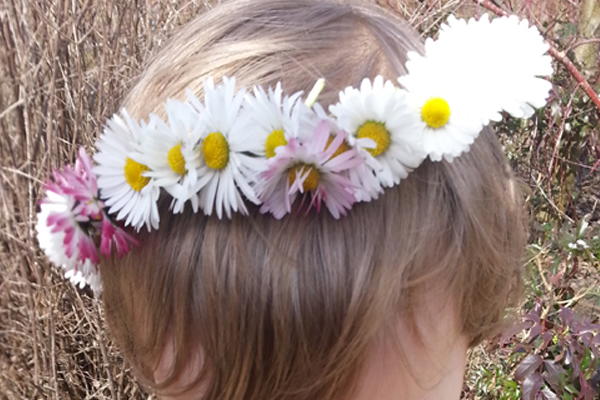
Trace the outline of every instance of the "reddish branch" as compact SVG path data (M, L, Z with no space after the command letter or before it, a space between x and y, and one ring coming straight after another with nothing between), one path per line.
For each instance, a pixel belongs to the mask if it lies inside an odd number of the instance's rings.
M563 52L559 51L551 45L549 53L556 59L564 65L570 73L580 85L585 92L600 111L600 99L597 93L574 64Z
M600 110L600 99L597 93L570 59L561 51L557 50L551 43L549 52L551 56L564 65L569 72L582 88L595 105L599 112ZM489 0L473 0L477 3L487 9L500 16L505 16L509 14Z

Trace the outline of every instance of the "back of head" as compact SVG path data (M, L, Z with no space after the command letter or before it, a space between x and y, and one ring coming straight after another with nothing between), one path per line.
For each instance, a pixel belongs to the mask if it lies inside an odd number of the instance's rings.
M161 230L141 235L142 246L124 258L101 264L107 320L118 343L144 379L157 389L168 388L191 371L202 385L205 399L340 399L349 391L360 374L371 344L384 336L402 343L397 321L404 321L413 327L421 305L434 295L436 303L452 306L456 316L456 333L474 344L494 332L510 299L519 288L518 268L525 235L519 194L500 147L492 133L486 130L477 138L470 151L451 163L426 161L397 186L387 190L378 200L355 205L348 215L336 221L328 213L290 214L280 221L250 208L250 215L223 220L186 210L183 214L171 215L168 203L161 204ZM200 96L205 77L235 76L239 86L272 85L281 80L286 93L310 89L317 78L324 77L328 82L320 100L325 107L336 100L338 92L348 85L358 85L363 78L381 75L392 80L403 73L407 51L422 48L417 35L401 20L375 5L331 0L237 0L219 4L184 27L153 60L123 104L136 118L146 118L151 111L164 115L163 104L167 98L183 98L187 87ZM172 355L165 368L165 348ZM158 365L164 371L157 380L155 374Z

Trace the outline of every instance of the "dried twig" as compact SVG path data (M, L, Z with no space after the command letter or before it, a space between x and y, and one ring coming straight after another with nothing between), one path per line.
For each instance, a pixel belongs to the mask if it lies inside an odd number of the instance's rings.
M552 156L549 163L548 170L548 175L552 176L553 171L556 159L558 155L560 147L561 141L565 128L567 121L570 117L573 110L573 106L572 106L577 90L574 90L572 93L563 113L558 131Z

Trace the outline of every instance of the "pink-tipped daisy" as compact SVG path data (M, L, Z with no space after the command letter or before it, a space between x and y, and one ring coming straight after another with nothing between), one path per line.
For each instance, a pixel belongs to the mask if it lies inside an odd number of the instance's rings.
M292 137L287 144L278 148L275 157L269 159L267 169L262 172L257 188L262 201L261 212L273 214L278 219L291 212L292 206L300 196L303 205L307 201L307 210L314 207L318 212L323 202L334 218L338 218L349 210L356 200L355 196L356 188L347 176L347 172L363 162L354 148L349 147L346 143L346 133L342 131L335 132L330 121L325 120L318 124L312 135L304 142Z
M98 188L91 161L83 149L80 150L74 167L68 166L53 173L52 180L44 185L46 197L40 202L40 211L37 216L36 231L39 244L51 262L65 270L65 276L75 284L84 287L87 283L96 293L102 289L97 267L100 255L111 256L113 246L120 257L128 252L133 245L137 244L136 240L110 221L104 210L104 204L98 197ZM98 239L101 243L99 252L97 243Z
M116 225L105 215L101 223L100 242L100 252L102 255L107 257L113 254L113 247L118 257L122 257L130 251L133 246L137 246L139 243L137 239L127 233L122 229Z
M92 224L102 218L102 204L97 197L97 189L95 177L91 171L91 161L83 149L79 152L75 167L68 166L53 173L53 179L44 186L46 197L40 202L40 211L37 215L36 231L39 244L52 263L63 268L69 278L76 277L75 282L83 286L87 283L92 284L94 290L99 290L96 266L99 260L99 255L91 232Z

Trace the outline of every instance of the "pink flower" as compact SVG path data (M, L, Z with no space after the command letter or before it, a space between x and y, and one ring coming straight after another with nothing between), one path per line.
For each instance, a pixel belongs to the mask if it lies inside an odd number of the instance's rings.
M105 256L110 256L112 248L114 244L118 257L122 257L130 251L132 246L138 245L139 243L136 239L114 224L106 217L102 220L100 253Z
M73 210L74 215L87 217L93 219L99 219L104 205L98 198L98 188L95 174L91 171L92 167L91 160L83 148L80 148L74 167L69 165L60 170L55 170L53 174L53 180L46 183L44 187L45 191L51 191L64 197L69 197L73 199L76 204Z
M42 219L49 231L40 232L38 228L38 238L42 245L42 239L46 239L46 245L50 241L62 241L62 246L54 248L53 252L60 252L64 254L54 254L51 260L60 265L68 265L75 270L88 260L94 265L99 262L98 251L94 241L93 223L103 219L103 203L97 198L98 192L95 176L91 171L91 160L82 148L78 153L78 157L74 166L67 166L60 170L53 171L52 180L45 184L46 196L41 202L41 211L37 219Z
M131 246L137 244L136 240L111 222L104 210L105 205L98 197L98 188L91 161L85 151L81 148L74 166L68 166L54 172L51 180L44 185L45 197L40 203L40 210L36 227L38 242L51 261L65 270L65 275L81 286L88 284L96 291L100 290L100 281L97 268L101 255L110 256L113 246L120 257L129 251ZM100 240L100 249L97 247Z
M49 213L46 220L47 225L51 228L51 233L63 233L63 243L64 251L67 257L71 258L75 257L78 261L83 262L88 259L95 264L99 262L98 253L93 238L89 236L82 228L76 216L72 215L69 211L58 211Z
M291 138L286 146L277 147L276 156L268 160L267 168L261 175L261 180L258 184L259 196L262 202L261 213L271 212L278 220L291 211L292 205L299 196L301 197L300 208L306 207L307 211L313 207L319 212L322 202L336 219L345 214L356 200L355 194L357 189L348 177L348 171L364 162L355 149L346 143L347 134L342 131L335 132L331 121L323 120L317 126L312 135L302 142L297 138Z

